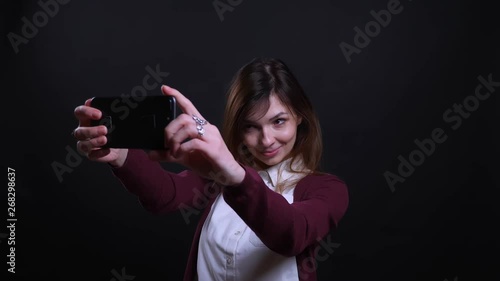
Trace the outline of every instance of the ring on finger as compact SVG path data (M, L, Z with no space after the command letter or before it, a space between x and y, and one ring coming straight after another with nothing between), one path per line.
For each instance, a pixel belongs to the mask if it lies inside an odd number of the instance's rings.
M204 135L205 131L203 127L203 125L205 125L209 123L205 120L199 118L195 115L193 113L192 117L193 119L196 123L196 127L198 134L198 135L200 138Z

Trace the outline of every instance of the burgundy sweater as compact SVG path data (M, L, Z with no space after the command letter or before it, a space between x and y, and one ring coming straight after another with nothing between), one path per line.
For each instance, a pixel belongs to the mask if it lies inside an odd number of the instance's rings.
M198 245L203 224L218 193L222 191L224 199L255 233L269 249L285 256L296 256L300 281L315 281L314 251L319 245L318 241L326 236L331 229L336 229L348 206L348 191L345 183L332 174L310 174L301 179L297 184L294 191L294 202L290 205L283 196L269 189L255 169L242 165L246 173L243 182L237 186L221 187L189 170L185 170L177 174L167 171L157 162L150 160L144 150L130 149L123 167L111 169L128 191L136 195L145 209L156 214L181 210L185 216L195 213L202 213L192 244L184 276L184 281L196 280Z

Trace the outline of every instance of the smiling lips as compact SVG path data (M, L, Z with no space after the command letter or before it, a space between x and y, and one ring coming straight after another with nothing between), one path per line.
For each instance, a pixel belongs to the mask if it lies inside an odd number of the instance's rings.
M271 157L275 156L278 152L280 147L277 148L273 150L267 151L262 152L261 154L267 157Z

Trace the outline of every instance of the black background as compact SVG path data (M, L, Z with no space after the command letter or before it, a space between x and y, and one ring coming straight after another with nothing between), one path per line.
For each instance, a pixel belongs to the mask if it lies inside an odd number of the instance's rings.
M403 9L348 63L339 48L341 41L353 45L356 25L362 29L371 19L370 10L387 9L387 1L243 1L220 19L211 1L70 1L26 44L20 44L17 55L6 36L11 32L21 35L22 17L30 18L42 8L34 1L7 0L2 2L3 43L2 48L2 166L16 168L16 275L7 272L8 239L0 237L0 248L3 280L113 280L112 270L125 271L136 280L181 280L196 223L186 224L179 213L157 217L147 213L133 196L124 189L105 164L83 160L59 180L52 166L55 162L66 165L67 148L75 149L75 142L69 133L78 125L72 110L92 96L117 96L142 83L146 66L156 67L171 74L162 82L178 89L192 100L202 114L214 124L221 126L225 92L234 73L255 56L276 57L285 61L301 82L319 115L324 135L323 170L342 177L350 188L350 207L338 230L330 236L340 245L327 261L319 262L319 280L499 280L499 207L498 88L455 130L443 118L443 113L474 93L480 75L500 82L498 16L492 1L401 1ZM383 175L387 170L397 174L399 154L406 158L416 147L413 140L429 138L434 128L442 128L448 137L403 183L397 183L392 193ZM7 183L6 179L1 204L7 210ZM180 172L184 167L164 163L164 168ZM147 94L160 95L159 87ZM0 234L8 232L3 226Z

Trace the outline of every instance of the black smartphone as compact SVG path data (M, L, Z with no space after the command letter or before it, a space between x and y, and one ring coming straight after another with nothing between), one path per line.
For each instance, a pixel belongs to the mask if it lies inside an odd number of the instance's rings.
M102 147L109 148L135 148L156 150L161 149L165 149L164 142L164 129L172 120L176 118L176 101L174 97L168 96L148 96L137 98L125 97L94 97L91 101L91 107L98 108L102 113L100 120L92 120L91 126L105 125L108 129L107 138L107 143Z

